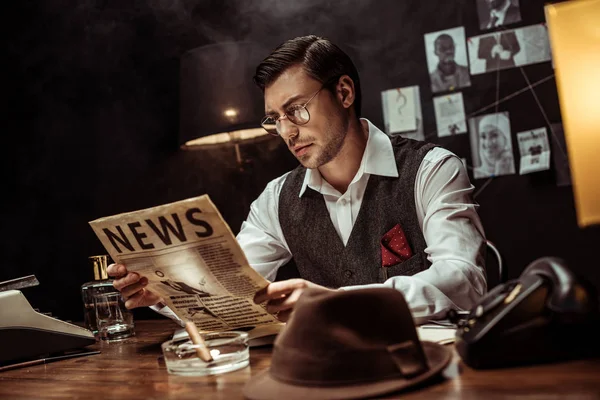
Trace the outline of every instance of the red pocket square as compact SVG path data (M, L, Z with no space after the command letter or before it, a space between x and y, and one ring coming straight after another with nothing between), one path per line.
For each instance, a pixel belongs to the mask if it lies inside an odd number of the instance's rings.
M397 224L381 238L381 244L382 266L387 267L397 264L406 260L412 256L412 252L409 246L404 232L400 225Z

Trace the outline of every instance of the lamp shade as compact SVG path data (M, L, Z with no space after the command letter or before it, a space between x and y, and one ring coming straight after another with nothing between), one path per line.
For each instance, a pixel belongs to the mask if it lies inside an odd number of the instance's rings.
M269 54L268 50L256 43L244 41L220 43L199 47L189 51L182 56L180 66L180 118L179 145L186 149L205 144L216 144L229 141L240 141L268 134L259 124L264 114L264 103L260 89L255 86L252 79L257 65Z
M578 222L581 227L594 224L600 224L600 0L575 0L545 6L550 36L563 123L568 150Z

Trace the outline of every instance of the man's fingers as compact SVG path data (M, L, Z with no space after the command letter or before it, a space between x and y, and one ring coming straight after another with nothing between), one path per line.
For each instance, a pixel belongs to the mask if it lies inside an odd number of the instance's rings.
M130 309L143 306L141 304L143 300L144 295L144 291L139 291L139 292L129 298L125 301L125 308Z
M120 278L126 275L127 275L128 272L125 266L121 264L110 264L107 269L107 272L109 276L117 278Z
M148 282L147 278L143 277L139 281L135 283L122 288L121 292L124 298L127 299L131 297L141 290L145 287L147 286Z
M254 297L254 301L256 304L260 304L268 300L279 298L294 291L294 290L307 287L306 281L302 279L292 279L283 281L270 283L269 285L264 288L259 290Z
M287 310L293 309L303 291L303 290L299 289L294 291L287 296L281 298L275 299L268 301L266 309L269 313L273 314Z
M120 291L127 286L131 285L138 282L140 279L140 275L136 273L132 272L128 273L123 277L113 281L113 285L116 289Z
M140 307L146 307L151 306L157 304L160 300L159 296L150 291L146 289L139 290L135 295L126 300L125 304L126 308L130 309Z
M282 311L277 314L277 319L281 321L282 322L287 322L291 316L291 315L293 311L291 308L290 310Z

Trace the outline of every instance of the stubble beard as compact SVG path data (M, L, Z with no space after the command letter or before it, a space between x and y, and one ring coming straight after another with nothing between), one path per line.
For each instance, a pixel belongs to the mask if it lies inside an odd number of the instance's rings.
M339 153L342 147L347 134L348 126L347 120L346 122L337 127L332 123L326 127L326 135L324 135L325 143L320 152L316 152L316 154L308 154L298 157L296 157L301 164L306 168L311 169L315 169L332 161ZM311 149L311 151L317 150L319 149Z

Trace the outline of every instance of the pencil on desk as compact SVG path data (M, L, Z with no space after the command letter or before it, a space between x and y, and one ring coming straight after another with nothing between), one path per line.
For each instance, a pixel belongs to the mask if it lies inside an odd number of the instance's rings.
M185 328L192 342L197 346L195 350L199 358L206 362L214 361L208 350L205 343L197 329L195 324L191 321L187 321L185 324Z

